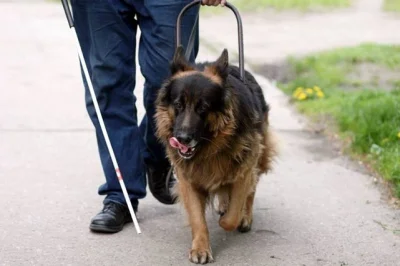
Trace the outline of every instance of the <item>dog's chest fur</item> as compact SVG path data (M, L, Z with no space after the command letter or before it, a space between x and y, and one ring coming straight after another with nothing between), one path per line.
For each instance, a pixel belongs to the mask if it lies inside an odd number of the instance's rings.
M251 142L247 142L248 146L243 143L238 143L230 148L216 155L199 158L195 158L190 161L182 161L178 159L180 162L177 167L182 174L180 176L196 186L211 193L216 191L221 187L235 182L239 178L243 177L249 171L254 168L257 164L260 149L259 142L255 141ZM175 151L169 149L170 157L177 159ZM257 140L258 138L254 136L252 139Z
M220 187L227 184L232 183L236 180L237 176L234 169L238 169L229 160L220 156L223 158L205 160L196 164L196 162L191 163L188 167L183 168L188 172L185 176L189 182L207 191L211 192L216 190Z

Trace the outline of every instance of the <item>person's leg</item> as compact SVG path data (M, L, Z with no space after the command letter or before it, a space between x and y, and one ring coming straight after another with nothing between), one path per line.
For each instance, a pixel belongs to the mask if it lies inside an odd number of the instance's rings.
M155 135L155 102L158 90L170 73L170 61L172 60L175 50L175 33L177 17L184 6L191 2L191 0L168 0L164 1L152 0L146 0L142 1L135 1L135 7L138 13L138 21L141 33L139 52L139 62L143 76L145 77L144 92L144 105L147 113L141 123L140 128L146 144L146 148L143 153L144 159L148 168L149 188L153 194L157 193L165 185L165 177L170 167L164 148L157 139ZM198 25L195 24L197 15L199 11L199 7L194 7L188 11L184 15L181 27L182 31L182 44L186 49L193 26L195 30L194 35L195 39L193 49L191 53L190 61L194 61L197 55L199 47L198 32Z
M132 8L121 1L91 0L73 0L72 3L75 26L97 97L107 130L132 204L136 210L138 203L138 199L144 198L146 194L146 182L144 166L141 151L144 144L138 125L133 91L135 84L135 58L136 30L137 26L134 20L134 12ZM86 104L88 113L95 127L99 153L106 181L99 189L99 195L106 195L104 204L112 202L125 206L125 208L113 209L114 213L120 210L127 210L126 203L122 192L102 133L99 124L92 100L85 81ZM113 227L113 231L119 231L123 224L119 223L117 227ZM103 216L97 217L104 222Z

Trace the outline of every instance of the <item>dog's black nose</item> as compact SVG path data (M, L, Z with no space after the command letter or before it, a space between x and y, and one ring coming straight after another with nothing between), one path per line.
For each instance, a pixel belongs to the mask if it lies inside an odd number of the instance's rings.
M193 136L190 134L184 132L177 134L177 140L182 144L188 145L186 144L188 144L193 140Z

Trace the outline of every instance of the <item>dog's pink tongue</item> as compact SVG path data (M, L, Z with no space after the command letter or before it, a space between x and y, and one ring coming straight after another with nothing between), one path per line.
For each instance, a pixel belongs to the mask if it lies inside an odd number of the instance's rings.
M174 137L173 137L169 139L169 142L172 147L178 149L183 153L186 153L189 149L186 145L182 144Z

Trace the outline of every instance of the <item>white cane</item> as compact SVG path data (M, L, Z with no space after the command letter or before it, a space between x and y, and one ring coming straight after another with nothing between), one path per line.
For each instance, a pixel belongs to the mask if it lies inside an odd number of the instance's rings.
M128 195L124 181L120 170L112 147L109 138L98 104L97 98L95 94L90 76L87 67L78 38L76 33L72 16L69 6L68 0L61 0L68 22L72 35L75 40L78 52L79 57L84 73L85 78L91 95L102 132L104 137L110 154L115 171L121 187L132 218L137 232L138 234L142 234L135 214L130 200Z

